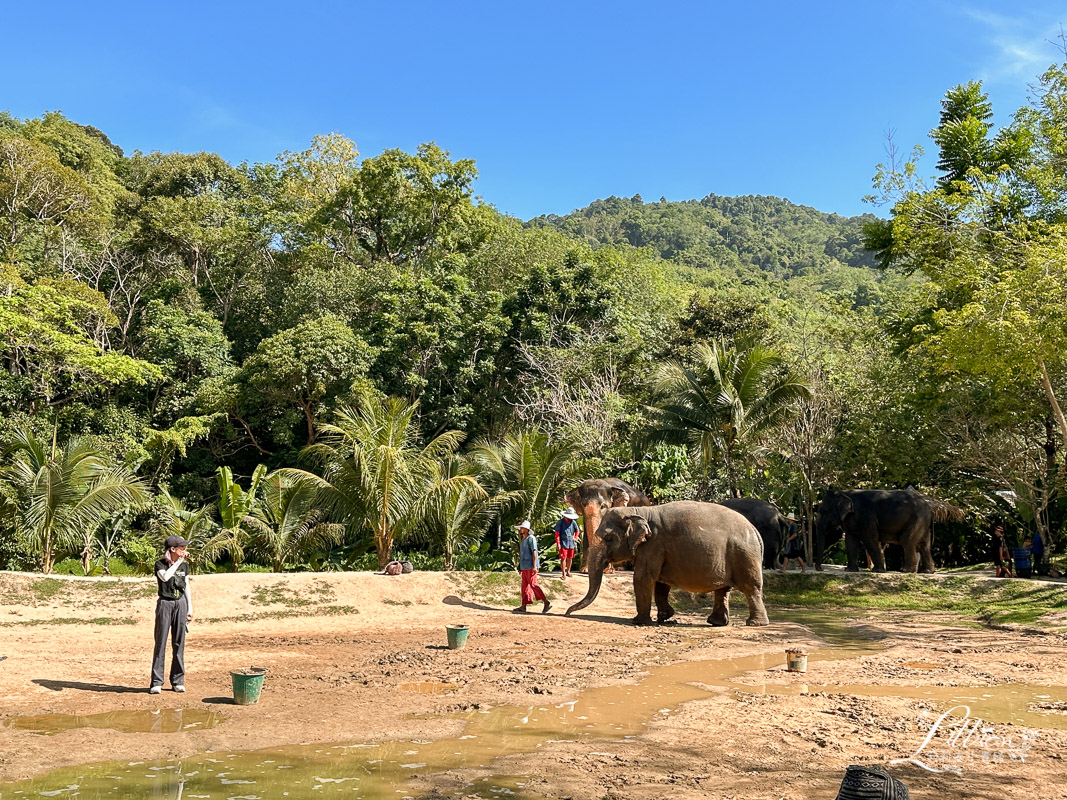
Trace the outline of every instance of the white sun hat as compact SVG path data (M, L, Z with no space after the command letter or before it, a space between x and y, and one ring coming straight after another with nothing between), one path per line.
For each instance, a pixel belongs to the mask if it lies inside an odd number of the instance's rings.
M528 530L532 530L532 525L530 519L525 519L522 523L516 526L517 529L522 529L524 528Z
M563 517L570 520L575 520L579 518L579 515L572 506L568 506L562 513Z

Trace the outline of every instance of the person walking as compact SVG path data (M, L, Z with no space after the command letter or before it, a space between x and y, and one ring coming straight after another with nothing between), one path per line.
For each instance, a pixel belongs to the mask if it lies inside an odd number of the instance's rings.
M576 522L579 516L571 505L562 512L561 518L556 524L554 530L555 538L560 560L561 573L564 580L571 576L571 567L575 553L577 537L579 533L579 528Z
M795 516L791 511L786 518L790 523L790 527L788 536L785 547L785 552L782 565L780 572L785 573L788 568L788 563L791 558L795 559L800 565L802 572L806 572L806 566L803 557L803 544L799 538L799 530Z
M155 564L158 595L155 613L153 660L149 693L161 694L164 681L165 656L168 634L171 640L172 652L170 679L172 689L176 692L185 692L184 645L188 624L193 618L187 551L188 542L180 536L168 536L164 543L165 553Z
M998 525L995 530L994 534L996 541L997 557L995 561L996 569L996 573L995 577L1012 577L1012 555L1005 538L1003 526Z
M551 607L551 603L537 582L539 559L536 539L531 533L531 522L527 519L517 526L521 537L520 548L520 561L519 566L522 578L521 587L521 605L514 609L512 613L526 613L526 606L537 599L543 601L542 613L547 613Z

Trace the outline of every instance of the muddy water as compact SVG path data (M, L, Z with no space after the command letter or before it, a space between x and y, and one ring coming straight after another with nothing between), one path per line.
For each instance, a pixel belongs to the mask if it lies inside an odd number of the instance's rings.
M63 731L81 728L111 729L128 733L176 733L181 731L212 728L223 720L223 714L199 709L162 709L158 710L136 710L114 711L89 715L51 714L28 716L18 716L2 721L5 726L47 735L57 734Z
M240 753L209 753L182 760L150 764L103 764L62 770L28 782L0 787L0 800L27 796L76 794L82 798L176 798L262 800L270 797L315 798L337 794L367 798L414 798L412 778L433 776L451 769L486 767L503 754L532 753L550 742L575 742L579 748L587 748L587 742L637 737L651 720L673 714L685 702L705 698L722 691L800 694L821 691L850 694L919 697L949 708L963 698L973 698L974 714L992 722L1020 722L1037 727L1059 727L1067 718L1058 714L1040 715L1025 710L1029 703L1067 700L1067 690L1060 688L1009 686L974 689L858 686L842 687L795 683L740 684L734 679L745 673L774 669L777 682L787 678L782 669L784 652L723 660L679 663L654 668L636 685L593 688L567 703L484 709L460 715L466 722L463 735L452 739L287 747ZM810 673L817 674L819 661L853 658L880 649L877 628L847 627L838 619L829 616L805 618L805 624L836 646L810 650ZM456 787L456 796L528 798L521 778L494 778ZM811 638L798 628L798 637Z

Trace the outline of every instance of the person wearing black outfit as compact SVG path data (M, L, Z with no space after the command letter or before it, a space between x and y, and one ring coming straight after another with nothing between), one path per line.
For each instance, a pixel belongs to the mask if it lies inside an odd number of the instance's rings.
M155 564L158 594L155 616L152 674L149 692L153 694L161 693L164 680L165 655L168 633L172 643L172 656L170 679L173 690L177 692L185 692L184 644L188 623L193 619L186 548L189 542L178 536L168 536L164 543L165 553Z

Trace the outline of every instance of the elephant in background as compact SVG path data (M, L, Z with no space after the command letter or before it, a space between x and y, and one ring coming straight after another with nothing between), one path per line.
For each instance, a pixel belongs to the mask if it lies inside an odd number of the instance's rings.
M749 608L748 625L759 626L769 624L763 598L763 544L759 534L747 519L737 512L717 504L682 501L657 506L608 509L596 533L601 545L590 555L588 590L586 596L567 610L566 615L585 608L595 600L601 587L604 572L609 564L633 561L633 582L637 609L636 624L651 624L651 604L655 600L658 621L665 621L676 613L669 603L670 588L675 587L696 593L714 592L714 607L707 621L714 626L729 625L729 593L734 587L745 594Z
M582 568L587 568L591 551L599 544L596 534L603 514L609 509L622 506L635 507L646 507L652 504L646 495L638 489L623 481L616 478L599 478L584 481L565 495L565 501L583 516L584 546L582 550Z
M729 498L717 502L718 504L734 510L749 520L761 535L764 544L763 567L767 569L774 569L778 566L777 561L788 537L790 524L774 504L754 498Z
M817 508L814 550L815 567L820 569L825 548L843 535L845 539L848 571L859 571L860 554L866 551L875 572L885 572L884 545L900 544L904 553L904 572L935 572L935 566L931 552L932 540L932 522L963 519L962 510L913 490L861 490L845 491L830 487Z

